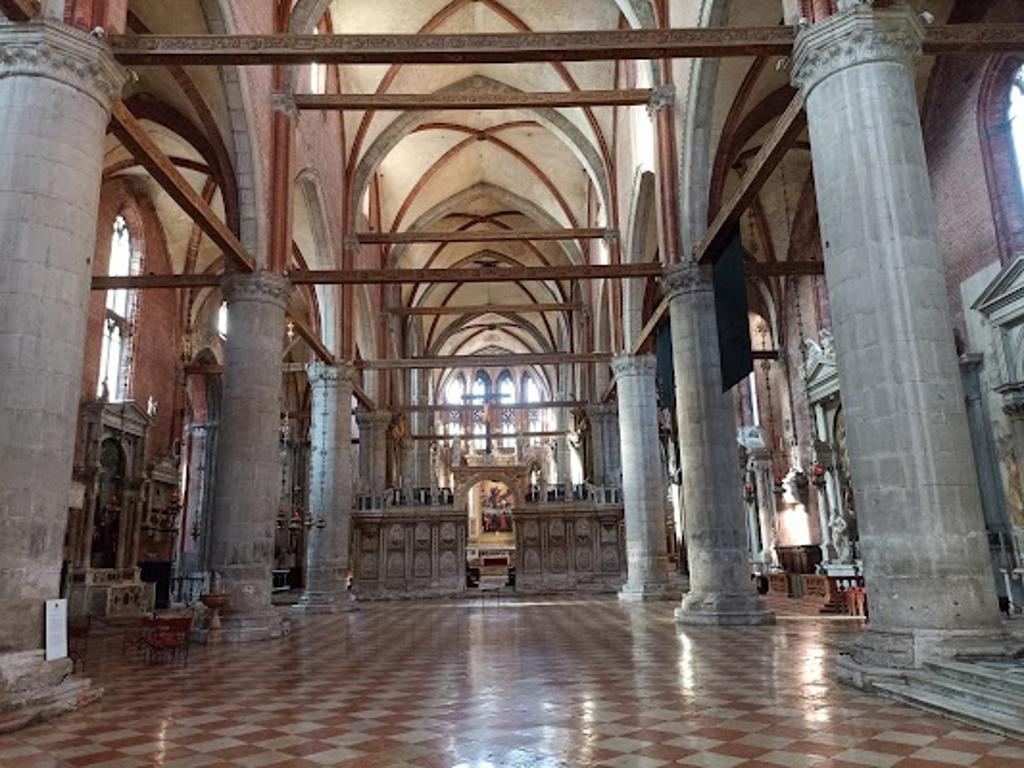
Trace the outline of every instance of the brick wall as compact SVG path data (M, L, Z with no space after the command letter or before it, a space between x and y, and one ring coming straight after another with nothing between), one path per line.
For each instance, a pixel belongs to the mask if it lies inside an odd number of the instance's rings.
M933 71L923 110L924 137L937 213L941 249L946 263L948 292L955 327L962 337L965 330L960 288L962 282L988 265L1000 260L1000 246L996 218L1001 215L1000 206L1005 206L1011 218L1018 219L1021 202L1012 153L1008 151L992 153L984 117L979 120L979 109L985 110L992 105L981 103L986 74L994 62L984 57L944 57L937 62ZM1024 5L1014 0L992 0L983 21L1024 22ZM999 189L1008 190L1014 194L1000 194ZM989 166L986 170L986 152Z
M150 429L147 444L147 461L156 461L169 452L178 436L175 410L180 407L179 379L181 330L176 292L159 290L140 292L133 343L133 399L144 408L151 396L158 404L157 416ZM108 269L113 221L120 212L124 214L135 241L143 247L143 271L168 274L171 270L162 226L148 197L128 179L113 179L102 186L93 275L105 275ZM96 399L105 311L105 292L93 292L89 301L86 343L81 396L83 401Z

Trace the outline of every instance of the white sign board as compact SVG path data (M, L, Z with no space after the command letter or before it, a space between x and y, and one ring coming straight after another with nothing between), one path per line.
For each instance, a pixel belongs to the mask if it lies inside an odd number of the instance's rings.
M64 658L68 655L67 610L67 599L53 599L46 601L45 614L45 657L47 661Z

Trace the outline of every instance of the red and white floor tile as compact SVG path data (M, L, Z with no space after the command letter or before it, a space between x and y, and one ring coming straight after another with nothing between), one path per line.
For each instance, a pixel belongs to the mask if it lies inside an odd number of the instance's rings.
M860 629L859 621L820 618L804 610L787 611L773 628L679 628L672 620L673 605L620 606L613 598L501 602L447 601L363 605L361 611L339 617L294 619L292 635L280 641L242 646L194 647L187 665L150 666L138 659L121 659L119 636L92 640L86 673L107 689L103 699L80 712L0 738L0 766L7 768L87 767L96 768L184 768L360 766L364 768L542 768L561 766L744 768L950 768L1024 768L1024 745L841 686L832 679L833 660L845 636Z

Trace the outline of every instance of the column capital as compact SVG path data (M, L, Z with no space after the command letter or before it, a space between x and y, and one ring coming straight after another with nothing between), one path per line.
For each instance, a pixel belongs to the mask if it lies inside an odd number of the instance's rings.
M293 93L286 91L276 91L271 93L271 105L274 112L283 114L292 120L297 120L299 116L299 111L296 105Z
M372 411L360 409L356 411L356 417L357 423L366 425L370 427L376 426L387 425L390 423L392 416L391 412L379 410Z
M618 409L616 403L592 403L584 406L583 409L589 419L594 420L617 418Z
M122 89L128 77L124 69L116 63L110 49L101 38L53 20L45 19L26 23L0 24L0 78L15 76L42 77L62 83L91 97L107 112L121 96Z
M656 357L650 354L640 355L623 354L612 357L611 366L616 379L629 376L654 376L656 371Z
M237 302L248 302L274 303L284 308L291 293L291 284L285 276L263 270L250 273L230 273L224 276L221 281L221 288L225 301L230 305Z
M671 299L678 295L688 295L698 293L709 293L713 291L711 268L702 266L691 260L665 267L662 278L662 287L664 294Z
M859 3L804 29L798 34L794 50L791 77L793 84L806 98L818 84L839 71L865 63L894 62L912 69L921 55L925 29L921 19L908 4L900 3L892 7L877 9L866 3Z
M355 369L350 363L340 362L333 365L320 361L309 363L306 367L307 377L311 387L336 388L339 383L351 383L354 377Z
M651 93L647 106L647 110L649 117L653 118L658 112L664 109L670 109L674 107L676 99L676 88L671 85L661 85L652 89Z

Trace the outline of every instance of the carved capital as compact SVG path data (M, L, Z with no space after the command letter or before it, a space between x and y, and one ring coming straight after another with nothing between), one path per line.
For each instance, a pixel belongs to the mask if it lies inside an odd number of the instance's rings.
M668 85L661 85L652 89L650 98L647 105L647 112L650 118L654 118L658 112L664 109L670 109L674 107L676 98L676 90L674 86Z
M613 357L611 366L616 379L631 376L641 376L654 377L656 370L656 359L654 355L637 355L624 354Z
M589 420L594 421L617 419L618 413L617 405L613 403L602 403L598 404L591 404L585 405L583 409Z
M1004 404L1003 411L1011 420L1018 421L1024 421L1024 402L1014 402L1010 403Z
M273 92L271 95L271 105L274 112L278 112L284 114L292 120L297 120L299 116L299 111L295 103L294 94L287 92Z
M340 383L351 384L354 378L355 368L350 364L342 362L335 365L331 365L318 360L305 366L309 383L312 388L337 388Z
M342 243L344 252L355 255L359 253L361 246L359 239L356 235L350 233L345 236Z
M392 417L391 412L378 410L374 411L363 410L361 409L356 412L356 419L361 429L371 429L375 428L380 429L385 428L390 424Z
M830 76L851 67L869 63L892 62L904 65L911 72L921 55L925 31L922 21L908 4L900 3L892 7L874 9L869 3L858 3L824 20L804 28L798 35L792 60L791 79L806 98L816 86Z
M711 267L703 267L692 261L687 261L680 264L668 266L663 272L662 281L662 286L664 294L671 299L677 296L688 295L699 293L709 293L713 291Z
M66 85L92 98L108 113L120 96L128 75L115 61L107 44L97 37L52 20L42 20L26 23L0 24L0 78L19 76L46 78Z
M292 290L291 282L281 275L262 270L251 273L232 273L224 276L221 281L222 294L229 307L232 303L241 302L261 302L278 304L281 308L285 307Z

